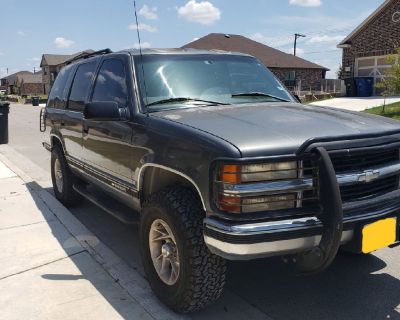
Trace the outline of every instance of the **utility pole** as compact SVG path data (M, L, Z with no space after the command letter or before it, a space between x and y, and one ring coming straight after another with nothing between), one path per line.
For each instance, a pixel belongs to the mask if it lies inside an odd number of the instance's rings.
M36 74L36 68L34 66L34 74Z
M294 56L296 56L297 43L297 39L301 37L306 37L306 35L297 33L295 34L294 47Z

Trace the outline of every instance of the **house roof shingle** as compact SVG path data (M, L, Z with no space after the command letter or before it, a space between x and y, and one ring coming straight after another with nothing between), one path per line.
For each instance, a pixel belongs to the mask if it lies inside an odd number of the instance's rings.
M89 49L70 55L48 54L43 54L40 66L41 68L46 62L46 65L52 66L56 66L65 63L71 59L84 54L88 53L92 53L95 51L93 50Z
M301 69L315 69L330 70L324 67L306 60L270 47L240 35L234 35L230 34L228 35L217 33L212 33L206 36L185 45L181 48L187 48L213 50L212 49L245 53L256 57L265 65L270 68Z
M42 75L40 74L24 74L22 75L18 75L18 80L25 83L42 83Z

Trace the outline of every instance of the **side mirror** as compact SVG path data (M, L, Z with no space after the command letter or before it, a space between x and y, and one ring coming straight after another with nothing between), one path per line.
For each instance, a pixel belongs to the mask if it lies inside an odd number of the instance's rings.
M114 121L118 121L123 118L122 114L117 102L111 101L106 101L102 102L91 102L85 105L84 114L85 119L95 120Z

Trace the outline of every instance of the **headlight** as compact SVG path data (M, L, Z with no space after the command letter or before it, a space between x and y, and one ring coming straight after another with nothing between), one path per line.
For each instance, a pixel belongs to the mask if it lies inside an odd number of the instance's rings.
M239 165L225 165L221 167L221 172L220 176L222 182L229 183L234 183L234 184L250 182L267 181L279 180L294 179L298 177L298 168L297 161L291 161L289 162L276 162L263 164Z
M298 192L287 192L279 190L272 192L266 190L265 194L260 194L254 195L250 192L254 188L258 188L258 184L262 182L271 183L275 182L284 184L299 178L302 173L302 168L298 165L299 161L288 161L286 162L275 162L259 164L249 164L243 165L229 164L220 166L218 177L217 198L217 205L220 210L233 213L245 213L289 209L296 208L300 197ZM236 185L245 186L241 193L235 194L229 191L231 186L238 186Z

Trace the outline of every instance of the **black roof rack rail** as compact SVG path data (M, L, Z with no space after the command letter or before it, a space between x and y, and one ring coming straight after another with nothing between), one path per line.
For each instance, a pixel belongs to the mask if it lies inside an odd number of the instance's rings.
M105 49L99 50L91 53L87 53L82 55L78 55L78 56L71 59L67 61L66 65L70 64L75 61L82 59L87 59L91 57L99 55L108 54L113 52L111 49L107 48Z

